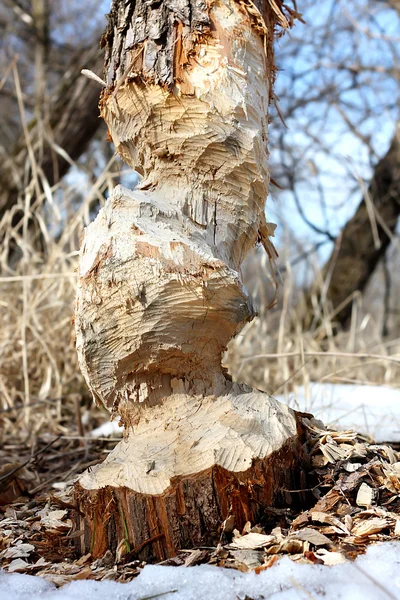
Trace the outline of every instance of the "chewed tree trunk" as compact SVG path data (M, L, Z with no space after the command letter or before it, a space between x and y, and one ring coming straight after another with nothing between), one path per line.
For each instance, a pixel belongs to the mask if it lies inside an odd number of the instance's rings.
M101 101L101 111L119 154L143 176L135 192L118 187L94 223L87 228L82 244L76 312L77 345L81 367L95 400L121 418L126 430L125 437L103 463L81 477L75 493L81 513L82 549L98 556L125 541L128 547L160 559L175 554L179 548L217 541L221 522L231 515L239 528L248 520L256 522L263 507L292 501L288 490L297 487L305 458L302 453L303 430L300 415L262 393L232 382L221 366L221 356L231 338L254 316L253 306L240 280L240 266L250 248L260 240L273 260L275 251L269 239L274 227L266 222L264 209L268 186L267 151L268 107L274 73L272 43L274 24L289 25L277 2L264 1L259 7L248 1L219 0L209 5L197 0L152 3L114 0L105 34L107 87Z

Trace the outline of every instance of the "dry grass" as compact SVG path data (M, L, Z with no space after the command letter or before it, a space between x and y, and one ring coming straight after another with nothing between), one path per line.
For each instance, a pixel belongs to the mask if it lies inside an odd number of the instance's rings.
M327 301L320 306L315 295L314 302L313 325L305 331L302 326L305 310L304 293L297 287L295 276L290 267L290 256L287 256L283 266L285 273L282 279L277 307L269 311L264 311L240 333L230 346L226 358L226 365L239 381L248 383L272 394L278 393L288 395L301 385L307 389L310 382L356 383L395 386L400 383L400 339L382 339L381 320L379 313L371 314L360 296L348 301L354 301L350 329L333 334L337 325L335 320L336 314L331 311ZM257 252L250 256L246 270L249 286L261 302L261 306L266 306L272 290L268 280L266 259ZM315 259L311 255L308 266L322 290L321 270Z
M109 191L114 185L115 171L111 171L112 159L97 179L91 183L82 174L82 169L75 165L75 178L81 185L56 184L52 189L40 182L45 191L37 196L31 207L32 190L37 189L37 182L34 175L12 211L5 216L0 224L0 238L3 242L0 257L1 273L0 282L0 408L4 423L3 434L17 427L23 436L30 437L41 431L64 433L69 431L69 422L75 419L77 399L89 399L77 362L74 342L73 311L77 274L79 239L94 207L103 204ZM24 218L15 225L15 216L22 213ZM86 192L82 197L82 191L86 186ZM41 243L36 242L40 235ZM38 169L31 169L34 174Z

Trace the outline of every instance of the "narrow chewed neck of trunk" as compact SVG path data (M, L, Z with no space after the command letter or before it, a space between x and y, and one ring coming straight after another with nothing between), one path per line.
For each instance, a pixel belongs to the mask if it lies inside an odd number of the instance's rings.
M265 0L260 11L253 3L219 0L208 7L199 0L185 3L129 3L115 0L109 18L109 27L102 41L106 48L107 87L101 101L101 111L119 154L143 176L136 192L118 188L97 219L87 230L82 248L77 316L77 342L81 366L94 396L110 409L117 410L127 424L135 420L141 402L152 405L175 393L214 394L226 384L220 358L231 338L254 316L251 302L239 279L240 266L250 248L260 239L272 258L275 252L269 238L274 229L266 221L264 211L268 185L267 154L268 107L273 69L271 44L276 18L287 24L274 2L276 14Z

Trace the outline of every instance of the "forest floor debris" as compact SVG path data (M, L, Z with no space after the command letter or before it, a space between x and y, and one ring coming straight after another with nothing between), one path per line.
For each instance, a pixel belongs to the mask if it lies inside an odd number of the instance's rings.
M183 549L180 554L161 563L172 566L194 566L204 563L241 571L261 573L286 556L296 563L305 564L335 565L354 560L357 556L364 553L369 545L400 539L400 453L387 444L374 444L352 430L338 431L327 428L320 422L310 416L302 418L309 433L308 446L312 467L310 478L313 484L308 491L308 509L298 513L288 508L270 508L265 510L258 523L247 523L241 531L236 530L233 515L221 524L220 543L214 547ZM59 586L78 579L111 580L126 582L136 576L144 565L139 556L122 557L109 551L100 559L94 560L90 554L78 557L75 550L77 538L83 533L72 528L74 506L70 494L74 476L94 460L94 454L100 461L100 451L108 451L110 444L104 441L92 440L90 446L82 451L86 460L76 459L80 452L73 453L70 445L68 452L65 441L58 439L47 449L52 455L40 454L40 464L46 473L47 483L41 493L32 494L32 485L36 484L38 466L34 460L19 469L9 467L8 477L5 469L1 481L3 502L0 526L0 566L8 572L35 574ZM60 461L70 460L75 457L74 467L70 463L64 485ZM305 490L286 490L291 494L304 494ZM58 484L52 475L55 468L60 476ZM57 487L50 493L50 485Z

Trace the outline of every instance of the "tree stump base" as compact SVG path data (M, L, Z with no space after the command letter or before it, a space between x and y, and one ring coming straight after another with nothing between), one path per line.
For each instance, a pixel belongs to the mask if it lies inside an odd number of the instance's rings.
M75 498L78 509L77 528L85 532L80 539L80 551L100 558L109 549L114 552L118 548L140 559L160 561L177 554L180 549L217 544L221 537L221 525L229 517L236 528L241 529L247 521L257 524L266 507L292 506L299 502L299 493L292 497L290 490L306 487L307 457L303 447L306 438L300 415L264 393L226 381L223 394L196 397L177 392L164 404L144 409L138 425L117 445L104 462L83 474L75 487Z

